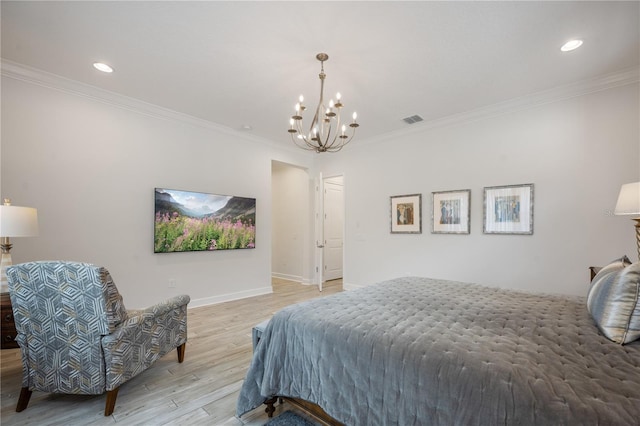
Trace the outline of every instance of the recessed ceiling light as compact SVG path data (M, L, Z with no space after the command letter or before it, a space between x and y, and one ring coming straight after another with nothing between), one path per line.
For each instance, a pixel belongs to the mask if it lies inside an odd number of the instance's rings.
M583 41L578 39L573 39L575 40L571 40L566 43L561 47L561 51L566 52L574 50L581 46L583 43Z
M95 68L100 71L107 73L109 73L113 72L113 68L108 65L104 63L97 62L93 64L94 68Z

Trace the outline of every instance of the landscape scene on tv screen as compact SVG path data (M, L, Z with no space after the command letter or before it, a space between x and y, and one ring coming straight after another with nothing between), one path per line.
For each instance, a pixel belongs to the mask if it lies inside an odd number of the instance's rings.
M160 253L196 251L205 251L255 248L255 235L256 199L224 195L211 194L160 188L155 188L154 252Z

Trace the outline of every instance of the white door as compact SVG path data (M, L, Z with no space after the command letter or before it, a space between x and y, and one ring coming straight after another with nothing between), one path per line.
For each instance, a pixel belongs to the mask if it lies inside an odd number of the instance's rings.
M324 228L324 263L323 267L324 271L324 280L326 281L343 278L343 244L344 210L343 181L342 176L324 179L324 203Z

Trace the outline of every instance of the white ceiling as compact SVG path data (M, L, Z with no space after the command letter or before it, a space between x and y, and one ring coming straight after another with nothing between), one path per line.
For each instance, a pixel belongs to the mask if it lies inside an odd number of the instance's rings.
M301 92L309 104L317 103L319 89L317 52L327 52L331 58L325 63L327 97L342 93L346 113L357 110L360 124L359 138L366 139L408 128L402 118L419 113L427 122L639 66L640 42L640 2L400 2L271 2L177 1L41 2L1 1L2 58L236 129L248 124L256 136L289 144L288 119ZM582 38L585 44L575 52L563 53L558 49L567 39ZM95 61L107 62L115 68L114 74L102 74L90 66Z

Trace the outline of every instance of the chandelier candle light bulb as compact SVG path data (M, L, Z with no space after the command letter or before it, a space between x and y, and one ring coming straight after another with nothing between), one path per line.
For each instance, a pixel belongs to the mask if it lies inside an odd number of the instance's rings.
M341 110L343 106L341 93L336 93L336 101L330 99L327 107L324 100L324 83L326 76L323 65L329 57L326 53L318 53L315 58L321 62L321 71L319 75L320 83L320 99L307 133L303 128L303 113L306 109L303 103L304 98L301 94L295 108L296 112L291 118L289 132L294 143L301 148L319 153L324 152L338 152L354 137L356 128L360 125L356 122L357 114L353 113L353 121L349 124L350 134L346 135L347 125L341 125ZM340 134L337 129L341 129Z

